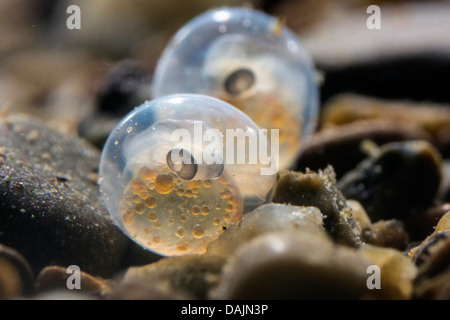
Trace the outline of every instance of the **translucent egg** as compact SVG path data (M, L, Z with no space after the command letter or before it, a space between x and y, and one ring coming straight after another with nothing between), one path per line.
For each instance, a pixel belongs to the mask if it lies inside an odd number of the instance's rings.
M302 143L315 127L317 117L318 91L314 78L314 67L295 35L277 19L258 11L244 8L223 8L209 11L195 18L179 30L172 39L158 62L152 85L152 96L157 97L175 93L195 93L213 96L234 105L249 116L262 129L279 129L280 161L280 169L288 168L294 163L301 149Z
M245 213L272 199L276 171L270 170L275 159L269 152L269 148L255 123L241 111L227 103L211 97L192 94L183 94L162 97L145 103L127 115L110 134L101 155L99 182L106 206L115 223L132 239L145 248L162 255L178 255L205 252L206 246ZM269 156L255 158L255 152Z

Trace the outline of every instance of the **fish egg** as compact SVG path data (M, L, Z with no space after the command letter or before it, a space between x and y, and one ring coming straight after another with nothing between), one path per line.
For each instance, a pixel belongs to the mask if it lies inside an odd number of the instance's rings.
M152 85L152 97L159 97L176 93L188 93L203 94L221 99L235 106L245 113L262 129L278 129L278 136L269 135L269 139L276 139L279 143L280 160L279 169L286 169L294 164L304 142L316 126L318 111L319 90L315 80L315 70L312 61L303 48L297 36L277 18L256 10L238 7L229 7L210 10L196 17L183 26L173 37L165 49L157 64Z
M205 253L209 243L219 237L224 230L246 213L267 202L271 201L277 172L269 170L276 158L270 155L269 162L257 158L251 162L253 148L259 141L233 134L240 131L258 136L259 128L250 118L237 108L221 100L209 96L194 94L177 94L146 101L127 115L110 134L102 151L98 181L106 207L114 222L127 236L146 249L165 256ZM231 140L226 136L230 131L233 135ZM238 162L239 156L246 161ZM222 142L217 144L211 143L216 140Z

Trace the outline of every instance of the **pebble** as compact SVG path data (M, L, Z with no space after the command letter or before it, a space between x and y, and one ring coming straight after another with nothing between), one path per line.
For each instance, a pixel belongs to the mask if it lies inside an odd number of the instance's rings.
M60 292L65 290L70 291L67 287L67 281L74 273L68 273L66 267L56 266L47 266L39 274L36 281L36 288L37 294L54 291ZM80 293L93 298L102 298L109 294L115 286L114 282L111 280L107 280L97 277L95 277L85 272L81 271L80 274L80 286L79 293Z
M29 296L33 294L35 290L33 272L27 260L17 251L0 243L0 263L4 267L0 267L0 278L8 283L14 282L15 285L14 289L10 289L6 291L14 291L19 296ZM15 296L2 293L2 292L7 286L0 285L0 293L3 298L11 298Z
M450 240L448 236L445 240L438 241L433 247L428 258L420 267L419 279L423 277L427 277L430 278L445 272L449 271L450 259Z
M450 297L450 271L449 267L450 263L450 230L443 231L437 232L430 236L417 247L410 251L410 255L420 271L415 281L415 299L443 299L448 300Z
M210 243L207 249L207 254L218 255L226 257L232 254L239 246L244 244L254 238L269 232L279 231L288 232L314 232L326 236L323 226L323 218L321 212L315 207L303 207L270 203L262 206L244 215L242 219L232 225L216 240Z
M191 299L206 299L211 288L216 285L223 265L225 260L223 257L206 255L184 255L186 256L167 257L148 265L137 267L131 267L125 274L122 283L133 283L137 282L150 285L162 294L175 297L182 296Z
M145 283L128 281L122 283L114 289L111 293L106 295L105 299L108 300L175 300L184 300L192 298L191 296L173 292L168 293L164 292L160 289L150 283Z
M308 139L296 165L297 170L304 170L308 168L312 170L317 170L324 168L328 165L332 165L336 173L336 177L339 179L346 173L356 167L358 163L366 158L367 154L361 146L367 140L371 141L379 145L381 145L391 142L413 140L424 140L431 141L430 134L418 126L413 124L399 123L390 120L380 119L373 120L362 120L337 126L324 128L314 134Z
M30 264L36 275L45 267L54 264L66 266L76 263L83 271L96 275L107 277L118 270L128 240L112 222L102 203L96 182L99 158L99 154L97 150L76 137L53 130L45 123L22 115L12 115L0 119L0 212L0 242L21 252Z
M366 244L359 248L359 252L367 259L380 268L380 274L381 282L380 289L367 290L367 294L363 297L370 300L374 299L381 300L407 300L412 298L414 285L414 280L417 275L417 269L413 262L401 252L395 249L389 248L383 248Z
M56 291L51 291L42 293L35 296L33 296L31 300L42 301L54 301L52 300L58 301L65 300L70 301L74 301L83 300L81 301L90 300L97 300L84 293L79 292L79 290L71 290L73 291L65 290L54 290Z
M29 296L34 294L34 277L31 268L25 258L20 253L13 249L4 245L0 244L0 299L12 299L24 296Z
M299 233L287 232L272 232L254 238L237 249L235 253L230 257L223 269L219 284L211 293L211 298L228 300L239 299L251 300L300 299L359 299L366 291L366 271L368 263L356 250L343 246L333 244L330 240L319 236L312 232Z
M438 222L437 224L434 232L437 233L443 231L450 230L450 204L447 204L441 207L441 212L439 213L443 212L445 213Z
M346 200L337 187L334 172L332 167L328 167L324 170L319 170L318 173L308 170L304 173L286 170L279 173L274 195L274 202L299 206L313 206L318 208L324 217L324 227L333 239L338 243L345 244L351 246L358 246L360 243L360 235L357 224L353 218L351 208L347 206Z
M402 221L394 219L389 220L380 220L370 226L362 231L362 238L365 243L370 244L381 247L387 247L394 248L400 250L405 249L409 242L409 236L404 227L404 223Z
M124 116L134 108L140 105L143 101L150 100L150 88L151 76L147 68L142 62L132 59L126 59L117 62L111 67L101 80L97 90L95 100L96 110L87 115L81 122L78 127L78 134L96 146L101 149L110 133Z
M340 94L327 102L322 111L321 118L321 124L322 128L333 128L338 129L352 123L356 124L362 121L387 121L392 123L401 128L410 128L409 132L416 136L410 136L409 140L426 139L438 148L444 157L450 156L450 105L425 102L417 102L406 100L389 100L353 94Z
M427 265L430 265L430 261L431 261L438 248L450 238L450 230L445 230L438 232L434 233L428 237L417 246L413 248L409 251L409 255L414 263L420 268L426 268Z
M354 169L343 176L338 182L338 186L345 197L359 201L364 207L372 221L395 219L402 219L421 212L432 204L438 190L441 178L441 157L437 150L430 144L424 141L389 143L373 150L371 155Z
M415 299L428 300L450 300L450 271L446 271L430 279L424 280L418 284L415 289L414 296Z
M13 299L19 297L21 294L21 280L17 270L12 263L3 258L0 258L0 300Z
M99 111L106 112L121 118L130 112L133 108L139 106L144 100L150 100L150 89L151 75L144 64L137 60L126 59L118 62L113 65L105 76L97 94L97 103Z

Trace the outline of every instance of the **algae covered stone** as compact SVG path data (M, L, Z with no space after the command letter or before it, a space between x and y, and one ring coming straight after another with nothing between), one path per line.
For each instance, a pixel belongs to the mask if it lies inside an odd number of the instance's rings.
M338 243L354 246L360 245L360 234L356 223L352 216L352 209L346 204L346 200L336 185L336 181L333 169L328 167L323 171L319 170L318 173L308 170L304 173L292 171L282 171L279 175L274 196L274 202L279 203L284 203L299 206L312 206L317 207L324 216L324 224L325 228L334 240Z

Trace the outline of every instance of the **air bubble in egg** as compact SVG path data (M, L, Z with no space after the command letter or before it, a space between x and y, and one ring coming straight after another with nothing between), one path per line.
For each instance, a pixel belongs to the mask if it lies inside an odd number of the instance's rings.
M249 139L233 139L231 151L227 132L237 129L257 133L259 128L248 116L226 102L211 97L193 94L183 94L163 97L145 103L128 114L110 134L101 155L99 182L106 206L115 223L132 239L143 247L162 255L179 255L205 252L207 245L245 213L271 200L276 172L262 174L262 169L270 167L272 163L228 161L227 153L245 152L244 159L250 159L253 141ZM222 147L213 149L216 161L205 161L204 156L211 149L212 140L205 134L212 130L222 139ZM173 134L182 132L183 139Z
M195 93L213 96L234 105L250 117L262 129L279 129L280 161L280 169L289 168L295 161L301 149L302 144L315 127L317 117L318 91L314 78L314 67L296 36L276 18L255 10L244 8L223 8L208 11L190 21L175 34L159 60L152 85L152 96L157 97L177 93Z

